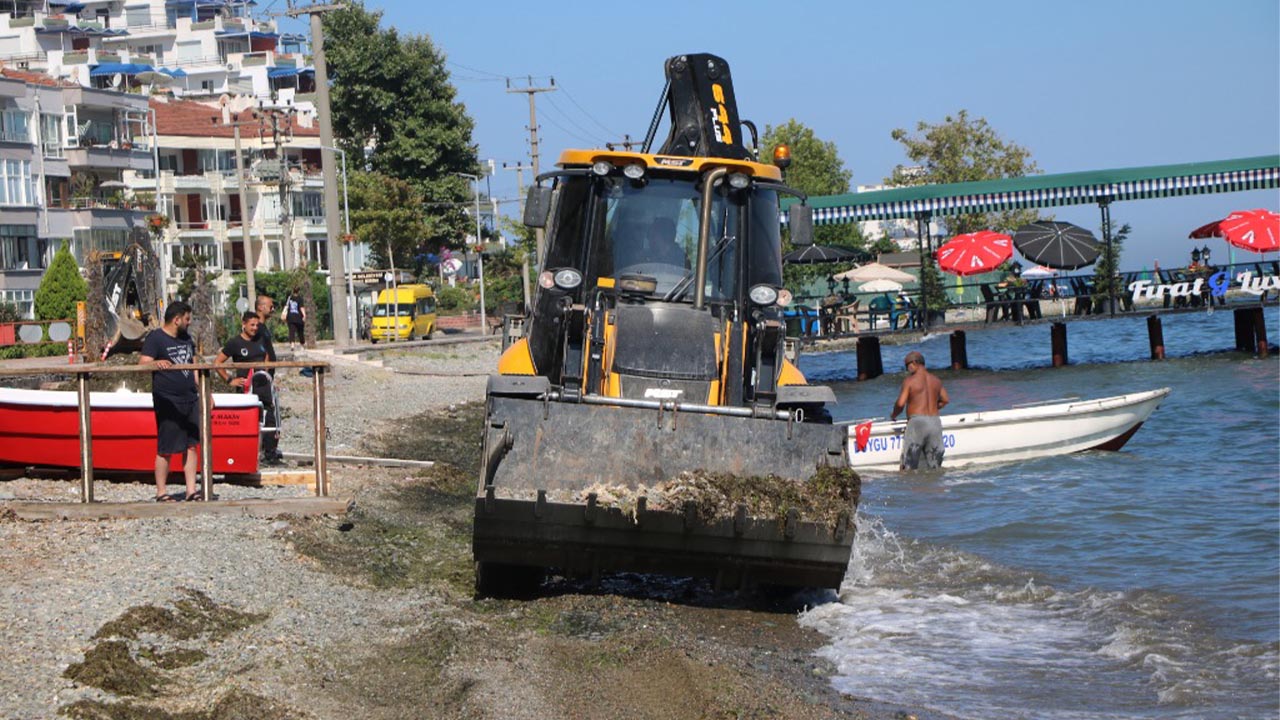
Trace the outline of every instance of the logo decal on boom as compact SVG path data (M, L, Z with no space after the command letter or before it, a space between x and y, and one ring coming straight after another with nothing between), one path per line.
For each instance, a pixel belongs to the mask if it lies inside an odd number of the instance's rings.
M721 84L716 83L712 85L712 97L719 105L711 109L711 116L715 137L718 143L733 144L732 130L729 126L729 119L727 109L725 105L725 95Z

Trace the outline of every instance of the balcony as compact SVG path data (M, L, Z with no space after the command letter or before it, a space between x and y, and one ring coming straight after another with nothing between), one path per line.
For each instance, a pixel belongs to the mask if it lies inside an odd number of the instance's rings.
M84 167L137 170L147 170L152 169L154 161L150 151L126 142L116 146L106 145L97 145L85 147L69 147L65 149L65 156L70 167Z

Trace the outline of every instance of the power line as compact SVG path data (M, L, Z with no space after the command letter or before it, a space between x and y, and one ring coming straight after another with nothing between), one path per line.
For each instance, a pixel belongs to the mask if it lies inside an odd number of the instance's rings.
M569 100L589 119L602 129L608 136L616 136L620 134L605 126L592 115L579 103L576 100L568 90L562 84L559 86Z
M582 131L583 135L579 136L582 139L586 139L590 142L600 143L599 137L594 135L594 132L576 121L571 115L563 110L554 99L554 97L549 95L546 100L554 110L566 120ZM554 119L548 118L555 125ZM577 136L574 132L569 134Z

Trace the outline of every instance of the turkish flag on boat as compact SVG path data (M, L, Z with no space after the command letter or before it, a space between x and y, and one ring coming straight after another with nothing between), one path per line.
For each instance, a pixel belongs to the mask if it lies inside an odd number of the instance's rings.
M857 452L865 451L869 442L872 426L872 422L869 421L855 425L854 429L855 433L855 446Z

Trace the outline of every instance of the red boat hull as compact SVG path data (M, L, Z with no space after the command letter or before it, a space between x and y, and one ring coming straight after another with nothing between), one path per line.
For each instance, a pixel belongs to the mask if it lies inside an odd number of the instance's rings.
M79 420L75 393L70 392L0 389L0 464L27 466L79 468L80 464ZM92 460L94 470L153 473L156 454L156 424L149 394L91 393ZM211 420L213 472L221 474L253 474L258 472L259 432L259 407L251 396L215 394ZM170 467L181 473L182 457L173 456Z

